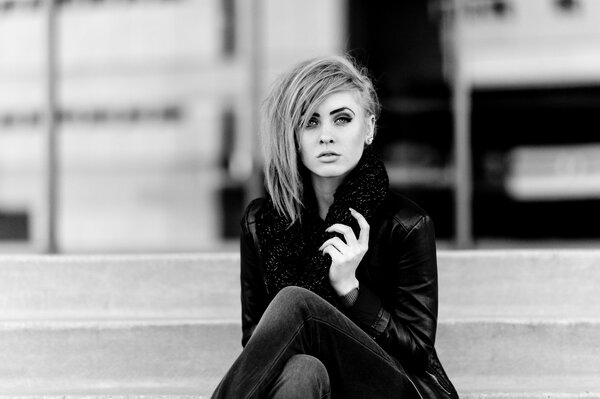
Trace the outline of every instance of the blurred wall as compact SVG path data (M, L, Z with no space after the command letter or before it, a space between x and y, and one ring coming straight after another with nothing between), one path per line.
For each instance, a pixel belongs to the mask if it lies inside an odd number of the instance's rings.
M182 251L215 250L224 244L223 212L242 212L223 208L220 194L224 187L244 186L251 175L256 175L256 105L274 75L302 58L343 50L345 1L243 0L65 0L57 2L58 128L59 152L57 238L61 252ZM0 0L0 251L44 251L46 198L44 189L45 147L44 99L45 95L45 3L39 0Z
M370 69L384 104L376 142L389 169L392 186L420 203L434 217L439 238L456 241L459 230L469 232L463 241L496 240L599 239L596 225L579 223L600 210L600 145L597 112L600 96L600 1L591 0L407 0L400 2L348 0L56 0L56 36L58 132L57 241L61 252L137 252L236 249L239 218L247 200L262 193L257 121L261 101L275 76L296 62L312 56L349 51ZM46 0L0 0L0 251L44 252L46 248L47 195L44 187L46 168L45 82Z

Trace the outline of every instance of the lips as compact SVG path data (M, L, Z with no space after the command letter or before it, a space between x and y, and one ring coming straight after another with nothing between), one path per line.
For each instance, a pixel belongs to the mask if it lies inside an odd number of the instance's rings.
M340 154L336 152L332 151L324 151L320 153L319 154L317 158L330 157L335 156L339 156Z

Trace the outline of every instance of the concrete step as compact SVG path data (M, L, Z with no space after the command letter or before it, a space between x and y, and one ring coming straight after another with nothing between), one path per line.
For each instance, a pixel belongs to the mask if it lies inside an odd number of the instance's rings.
M4 395L197 395L210 392L241 350L239 325L235 323L206 321L138 321L99 321L4 322L0 324L0 391Z
M240 350L239 254L234 254L161 255L31 256L0 256L0 398L62 396L107 399L111 397L192 399L208 396ZM464 398L600 398L600 304L600 250L539 251L514 250L510 251L439 251L440 313L437 346L442 362Z
M440 251L438 255L439 289L439 318L455 318L476 320L486 318L532 319L600 319L600 250L489 250L475 251Z
M560 392L558 393L546 392L542 390L541 392L528 392L524 391L506 392L466 393L459 395L463 399L596 399L600 398L600 394L596 393L570 393ZM31 396L15 395L1 395L0 399L209 399L209 395L101 395L35 395Z
M505 398L509 399L516 398L538 398L542 399L551 398L600 398L600 391L594 381L598 376L556 376L530 377L523 378L516 376L503 376L493 375L485 376L478 375L474 376L459 376L453 379L454 384L459 387L469 387L468 391L458 391L461 399L474 398L482 399L497 398ZM592 389L588 389L591 385Z
M166 255L102 255L86 256L8 255L0 256L0 319L46 320L51 319L156 319L200 319L239 318L240 313L239 282L239 254L170 254Z
M0 319L140 318L160 318L239 319L240 311L239 288L239 254L226 254L54 256L32 255L23 256L17 255L0 256ZM465 251L444 250L438 252L440 319L517 318L521 319L540 318L547 319L600 318L600 250L559 250Z
M17 395L89 395L156 394L208 395L241 350L239 323L226 321L140 321L101 321L3 322L0 326L0 393ZM537 392L543 388L545 392L600 392L600 322L455 321L440 323L437 344L439 355L460 392Z
M600 392L600 323L596 321L588 322L576 321L572 322L560 321L459 321L439 323L437 348L445 368L459 389L470 391L478 390L487 391L491 389L503 391L533 390L544 389L550 392L565 390L569 392Z
M517 391L515 392L497 392L475 393L465 393L460 396L463 399L598 399L600 394L596 393L569 393L533 392ZM61 396L51 395L19 396L12 396L0 396L0 399L207 399L211 396L199 395L59 395Z

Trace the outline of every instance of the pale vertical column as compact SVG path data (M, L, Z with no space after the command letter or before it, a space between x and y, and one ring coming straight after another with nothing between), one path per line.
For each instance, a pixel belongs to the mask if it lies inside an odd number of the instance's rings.
M56 29L56 0L46 0L46 5L45 10L46 14L45 45L46 50L45 79L45 114L46 128L44 144L46 157L45 170L45 193L46 197L45 218L46 236L45 251L52 254L58 252L57 235L58 170L57 125L56 82L57 78L56 67L57 38Z
M246 187L246 204L252 199L262 195L262 180L261 168L262 166L260 142L260 115L263 92L264 63L266 59L263 36L264 14L264 4L263 0L253 0L251 30L250 72L251 122L252 127L251 132L252 138L249 150L251 151L252 167L251 175Z
M461 1L455 0L452 15L451 35L452 57L452 100L454 139L455 181L455 233L456 245L460 248L473 247L472 218L472 184L472 170L470 128L471 104L471 89L464 65L464 54L463 49Z

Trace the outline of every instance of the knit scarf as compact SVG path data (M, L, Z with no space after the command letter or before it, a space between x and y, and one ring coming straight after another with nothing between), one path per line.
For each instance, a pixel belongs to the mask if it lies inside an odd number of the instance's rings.
M298 286L308 289L321 296L335 306L339 306L336 294L330 284L328 276L331 260L330 255L323 255L318 249L328 239L335 234L325 233L326 228L336 223L351 226L358 239L360 228L348 208L352 208L364 216L370 226L385 198L389 185L388 177L383 162L377 158L371 149L367 147L357 165L336 190L333 202L324 221L320 218L314 192L307 173L304 178L304 206L301 216L301 221L289 226L289 219L280 215L275 209L270 198L264 204L257 216L257 233L261 250L261 256L264 264L266 288L270 296L274 296L278 291L287 286Z

